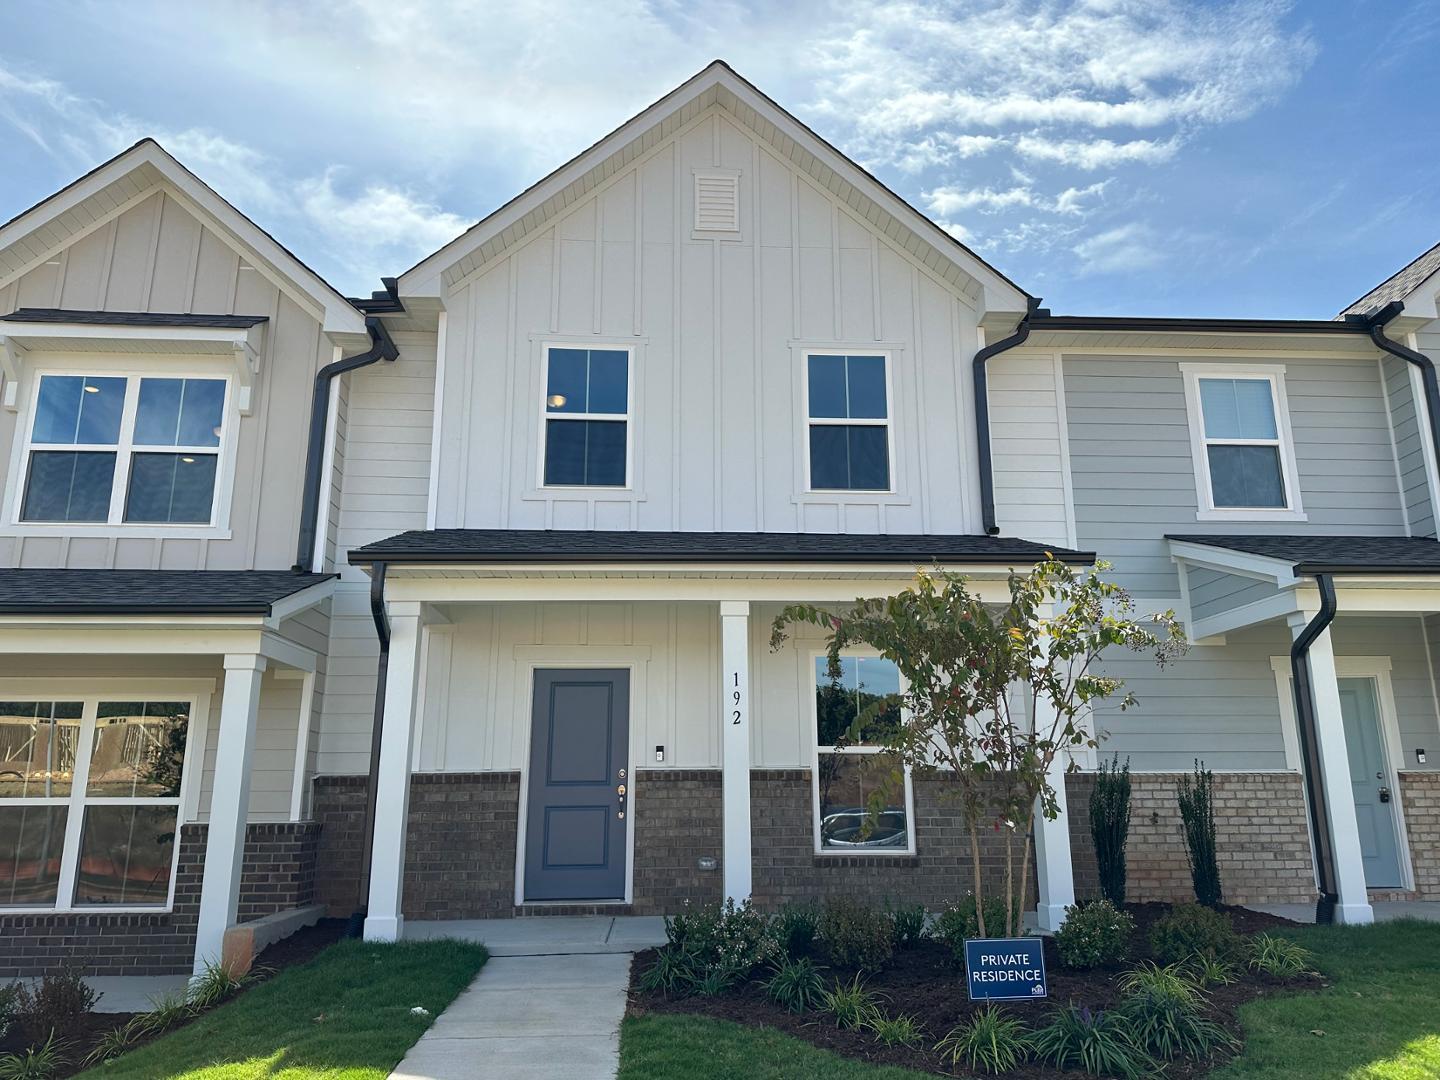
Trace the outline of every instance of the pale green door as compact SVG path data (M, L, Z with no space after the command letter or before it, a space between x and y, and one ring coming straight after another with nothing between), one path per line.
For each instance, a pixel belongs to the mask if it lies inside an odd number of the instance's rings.
M1389 772L1381 730L1375 683L1373 679L1361 677L1338 679L1353 794L1367 888L1399 888L1402 884L1397 838L1394 795L1389 782Z

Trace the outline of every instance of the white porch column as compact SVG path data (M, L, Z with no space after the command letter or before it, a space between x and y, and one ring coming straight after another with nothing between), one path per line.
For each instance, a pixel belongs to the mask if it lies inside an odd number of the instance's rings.
M224 656L225 675L216 754L217 765L212 790L193 970L198 975L207 963L221 961L225 931L236 922L250 789L251 771L261 679L268 661L255 654L236 654Z
M1354 805L1347 746L1343 722L1331 634L1328 628L1312 642L1308 651L1308 663L1315 716L1317 750L1321 765L1321 784L1325 793L1338 898L1335 914L1336 921L1349 924L1369 924L1375 920L1365 885L1362 853ZM1308 612L1292 619L1292 633L1297 637L1314 613Z
M725 895L738 904L750 896L752 888L752 849L750 799L749 623L749 603L745 601L720 601L722 656L721 717L722 721L723 877Z
M383 726L377 782L374 832L364 935L366 941L398 941L401 935L403 878L420 639L420 603L390 603L388 609L391 637L384 699Z
M1038 894L1037 923L1040 929L1050 931L1058 930L1065 920L1065 909L1075 904L1075 898L1066 791L1066 769L1070 757L1063 751L1058 754L1047 775L1048 781L1055 791L1059 813L1053 821L1045 818L1037 801L1034 835ZM1046 700L1037 701L1037 731L1049 731L1055 720L1053 706Z

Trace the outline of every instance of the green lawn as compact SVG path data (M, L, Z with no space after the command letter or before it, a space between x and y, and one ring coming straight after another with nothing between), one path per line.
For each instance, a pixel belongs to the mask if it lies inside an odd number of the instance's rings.
M488 955L482 946L445 940L385 945L346 941L334 945L308 964L289 969L173 1033L83 1074L89 1080L260 1080L383 1080L430 1024L431 1019L410 1014L413 1006L422 1006L436 1017L476 975Z
M1211 1075L1217 1080L1429 1080L1440 1078L1440 923L1400 922L1365 928L1301 927L1287 933L1316 953L1318 966L1334 985L1320 992L1284 996L1251 1003L1241 1011L1247 1045L1241 1057ZM620 1080L915 1080L925 1074L849 1061L783 1034L705 1018L676 1015L652 1015L626 1020L622 1029Z

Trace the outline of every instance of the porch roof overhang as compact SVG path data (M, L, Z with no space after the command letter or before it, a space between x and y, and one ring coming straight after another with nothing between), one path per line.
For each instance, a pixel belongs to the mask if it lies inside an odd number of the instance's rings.
M802 533L736 533L451 529L408 532L350 552L350 563L370 569L383 563L388 601L433 604L474 601L614 600L802 600L843 603L859 596L894 593L912 581L917 565L932 566L971 577L986 600L1003 600L1010 569L1030 565L1050 554L1069 563L1087 565L1095 560L1091 553L1051 548L1024 540L974 535L845 535Z
M725 564L741 563L884 564L912 566L931 563L1001 566L1032 564L1050 554L1064 562L1086 565L1094 562L1095 554L1048 546L1020 539L975 535L857 534L539 530L438 529L409 531L349 552L351 565L481 564L499 565L567 563L626 564L650 563Z
M1188 596L1190 571L1199 568L1272 585L1274 592L1232 607L1191 620L1191 638L1205 639L1283 617L1312 615L1320 607L1316 576L1329 576L1337 589L1337 610L1342 614L1423 614L1440 612L1440 541L1431 538L1394 536L1302 534L1167 534L1171 555L1182 575L1182 589Z
M302 670L315 670L315 652L290 640L281 630L282 622L329 599L334 590L335 575L273 571L174 571L41 569L0 569L0 653L208 654L253 653Z

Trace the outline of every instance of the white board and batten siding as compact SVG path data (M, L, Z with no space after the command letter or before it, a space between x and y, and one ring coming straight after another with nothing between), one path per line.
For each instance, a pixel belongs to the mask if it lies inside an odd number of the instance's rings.
M317 369L333 357L319 322L213 231L160 188L81 237L0 290L0 315L24 307L141 312L265 315L253 414L230 417L239 424L228 536L154 538L155 528L128 530L118 525L113 536L0 535L0 566L163 569L235 569L288 567L293 564L312 380ZM0 488L6 483L11 456L21 451L24 435L16 426L28 416L0 409ZM8 507L14 493L0 489L0 498ZM42 363L53 354L36 352L33 359ZM28 401L28 374L19 397Z
M458 279L448 292L436 525L450 527L859 532L976 532L980 524L968 364L977 340L974 302L933 274L723 109L713 108L692 120L574 202L552 224ZM542 346L545 342L634 348L631 490L545 490L540 484ZM805 492L801 353L807 347L826 352L886 353L891 357L892 494ZM706 171L738 174L739 232L696 232L694 175Z

